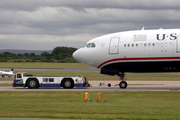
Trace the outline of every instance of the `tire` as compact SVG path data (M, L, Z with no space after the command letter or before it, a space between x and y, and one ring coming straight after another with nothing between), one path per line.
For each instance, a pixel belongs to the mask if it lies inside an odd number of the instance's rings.
M126 81L122 81L119 83L119 87L122 89L125 89L127 86L127 82Z
M39 83L37 79L30 79L29 81L28 79L27 85L29 89L35 89L39 88Z
M70 89L74 88L74 83L72 79L65 79L63 82L63 88L66 89Z

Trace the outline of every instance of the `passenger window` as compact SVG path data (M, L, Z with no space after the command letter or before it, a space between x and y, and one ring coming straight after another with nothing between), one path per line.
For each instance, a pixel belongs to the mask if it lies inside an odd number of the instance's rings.
M132 47L134 47L134 44L132 44Z
M128 48L130 45L131 44L128 44Z
M126 44L124 44L124 47L126 47Z
M153 43L152 46L155 46L155 43Z
M135 45L138 46L138 44Z
M148 46L151 46L150 42L149 44L148 42Z
M146 43L144 43L144 46L146 46Z

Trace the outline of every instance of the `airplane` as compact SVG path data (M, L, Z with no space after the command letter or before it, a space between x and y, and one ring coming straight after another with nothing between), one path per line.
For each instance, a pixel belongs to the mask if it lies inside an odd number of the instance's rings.
M120 77L121 81L118 86L123 89L127 88L127 83L124 79L124 73L127 72L139 73L172 72L180 72L180 29L162 29L162 28L154 30L144 30L144 28L141 30L137 30L114 33L98 37L91 40L87 42L85 46L77 50L73 53L73 57L78 61L93 67L100 69L100 74L112 75L116 75Z
M3 71L0 71L0 76L4 77L5 76L9 76L14 75L13 72L14 68L12 68L11 71L7 72Z

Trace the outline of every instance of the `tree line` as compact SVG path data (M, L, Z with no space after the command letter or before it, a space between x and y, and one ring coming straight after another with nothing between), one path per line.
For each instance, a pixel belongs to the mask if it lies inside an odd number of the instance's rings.
M0 62L51 62L68 63L72 63L77 62L72 56L73 52L77 50L76 48L68 47L57 47L53 49L52 53L44 52L39 55L37 55L34 53L29 53L31 54L26 53L22 54L15 54L8 52L6 52L0 53Z

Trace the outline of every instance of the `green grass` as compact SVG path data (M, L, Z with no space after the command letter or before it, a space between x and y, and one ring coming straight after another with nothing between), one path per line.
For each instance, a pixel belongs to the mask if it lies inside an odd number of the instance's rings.
M105 92L106 91L101 92L102 94L102 102L96 102L98 92L88 92L90 97L89 102L84 102L83 98L84 92L78 92L70 91L72 92L58 91L38 91L29 92L31 91L14 92L6 91L4 92L0 91L0 118L49 118L72 119L103 119L114 120L119 119L132 120L130 119L139 120L157 120L161 119L170 120L176 120L180 119L180 98L179 91L159 92L144 91L140 92L127 92L123 91L119 92L115 91ZM28 74L32 74L36 76L77 76L75 75L87 76L89 81L94 80L115 80L119 81L118 77L113 77L105 75L101 75L99 72L87 71L28 71L27 70ZM6 63L0 63L0 67L11 68L88 68L92 68L80 63L10 63ZM144 74L126 73L127 77L127 81L150 81L148 80L157 81L179 81L180 74L168 73L156 73ZM0 78L0 81L13 81L13 78ZM1 84L0 86L11 86L11 84Z
M102 92L102 102L96 102L98 90L97 92L89 92L89 102L84 102L84 92L72 92L74 91L68 92L57 91L49 92L51 91L39 92L35 92L37 91L31 92L11 92L5 91L7 92L0 92L0 118L50 118L73 119L110 119L108 120L123 119L129 120L133 119L138 120L145 119L156 120L163 119L169 120L176 119L180 119L180 103L179 101L180 97L179 92L175 91L163 92L145 92L147 91L141 92Z
M1 87L8 86L12 86L12 84L0 84ZM13 82L12 81L12 83L13 83Z
M99 71L95 72L97 71L25 71L29 74L33 74L35 76L79 76L77 75L85 76L87 77L89 81L100 81L98 80L105 81L119 81L119 78L116 76L101 75ZM79 63L22 63L16 63L4 62L0 62L0 65L3 69L3 67L8 68L15 68L15 73L16 71L17 73L16 68L88 68L86 69L93 68L86 65ZM124 74L127 76L124 78L128 80L126 81L179 81L180 74L168 73L128 73ZM14 79L12 78L0 78L0 81L11 81Z
M0 62L1 69L2 68L93 68L91 67L90 67L84 64L80 63L42 63L44 62L36 63L37 62L33 63L29 62L30 63L24 62L15 63L9 62Z
M35 76L80 76L85 76L87 77L89 81L119 81L119 80L118 76L113 76L103 75L98 72L94 71L25 71L29 74L31 74ZM126 73L126 75L125 79L127 79L127 81L179 81L180 75L180 74L168 73L151 73L147 74L143 73ZM6 78L0 78L0 81L11 81L14 79L12 78L7 77L9 78L4 77ZM17 72L16 69L15 72Z
M14 78L12 77L0 77L0 81L13 81Z
M95 81L99 80L112 81L117 80L118 82L119 78L116 76L101 75L99 71L96 72L92 71L28 71L27 70L28 74L32 74L36 76L76 76L80 75L83 76L87 76L89 81ZM93 68L81 63L28 63L22 62L18 63L4 62L0 62L0 66L6 68L15 68L15 72L16 72L16 68L88 68L86 69ZM179 81L180 74L168 73L126 73L126 79L130 81ZM3 81L1 77L0 80L1 81ZM8 78L8 80L13 80L9 78ZM6 82L6 79L5 80Z

